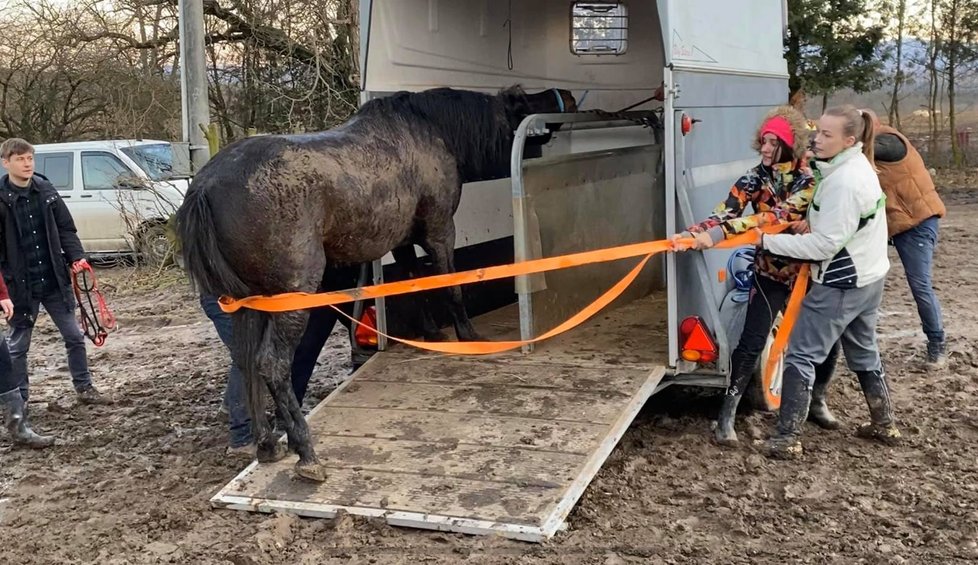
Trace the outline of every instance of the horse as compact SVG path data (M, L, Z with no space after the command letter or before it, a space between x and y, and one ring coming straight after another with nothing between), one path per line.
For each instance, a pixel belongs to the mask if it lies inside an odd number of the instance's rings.
M198 171L176 215L177 234L182 243L186 270L199 291L238 298L298 291L315 292L325 269L331 265L371 262L391 252L409 275L417 271L416 243L428 254L438 274L454 272L455 216L463 183L509 176L514 130L531 113L576 112L576 102L568 90L552 89L527 95L518 84L493 95L444 87L416 93L402 92L368 101L346 122L326 132L248 137L226 146ZM308 319L308 311L271 314L243 308L233 314L232 356L243 372L259 462L276 461L287 454L270 428L264 408L263 385L271 393L287 434L288 448L300 456L295 468L298 476L315 481L325 481L325 472L312 447L312 438L288 379L294 352ZM466 312L460 287L447 290L455 331L460 340L479 340ZM425 315L426 337L432 332L430 314Z

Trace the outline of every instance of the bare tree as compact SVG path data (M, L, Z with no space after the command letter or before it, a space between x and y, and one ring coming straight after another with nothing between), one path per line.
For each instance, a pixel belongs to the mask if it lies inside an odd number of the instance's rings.
M901 129L899 108L900 94L900 90L904 80L903 59L903 45L905 25L906 9L906 0L898 0L897 9L897 31L895 65L895 72L890 105L888 111L889 123L898 129Z
M180 134L180 116L177 0L84 0L69 4L17 0L0 13L0 29L6 40L0 47L0 136L23 135L40 142L100 136L159 136L172 139ZM346 119L358 107L358 67L357 4L354 0L204 0L211 102L224 139L236 138L251 129L267 132L326 129Z
M942 26L947 34L947 40L944 45L947 59L947 76L948 116L951 144L952 163L956 166L964 165L965 155L957 134L956 88L959 76L962 71L969 68L978 57L978 52L974 44L978 37L978 7L973 1L959 0L946 0L943 5L943 22Z
M929 134L928 143L928 153L936 156L940 130L940 124L938 114L938 105L941 87L940 80L941 76L939 70L938 65L942 52L943 35L938 31L938 0L930 0L929 4L930 20L930 39L927 50L927 61L926 65L929 80L928 99Z

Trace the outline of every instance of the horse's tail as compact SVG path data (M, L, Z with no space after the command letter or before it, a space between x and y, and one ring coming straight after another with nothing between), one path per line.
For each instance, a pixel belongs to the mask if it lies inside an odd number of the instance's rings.
M187 194L176 215L177 231L180 241L186 269L195 285L200 292L214 296L228 295L239 298L249 295L248 285L241 279L228 262L218 242L215 228L213 211L204 190L191 188Z
M176 215L177 230L184 256L185 267L198 291L213 296L229 295L235 297L248 296L250 288L237 274L229 263L217 240L213 211L204 191L199 188L189 190ZM244 374L246 402L253 423L258 421L257 416L264 411L263 379L260 372L263 352L267 350L273 328L270 316L266 313L249 309L241 309L232 315L232 336L231 351L235 362Z
M267 388L261 370L262 362L272 348L272 336L274 329L274 322L269 314L261 311L244 308L233 314L232 350L236 363L244 375L247 408L252 420L252 428L255 441L263 440L257 435L262 431L255 426L260 422L264 422L265 398L264 392Z

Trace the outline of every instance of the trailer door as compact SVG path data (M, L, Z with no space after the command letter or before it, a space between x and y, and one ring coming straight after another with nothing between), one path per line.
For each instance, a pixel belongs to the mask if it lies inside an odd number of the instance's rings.
M659 3L667 62L666 81L674 93L667 101L666 124L667 144L666 186L674 188L674 197L667 196L667 230L672 234L706 218L725 196L733 182L758 161L749 140L761 117L772 107L787 102L787 72L782 43L786 11L782 0L735 0L721 3L709 0L667 0ZM678 327L687 316L700 316L717 339L720 353L715 372L726 374L732 344L728 343L719 320L719 306L731 284L717 274L725 268L729 252L711 251L704 253L670 254L667 261L669 299L670 361L679 373L706 370L681 360ZM685 135L681 124L684 116L697 120Z

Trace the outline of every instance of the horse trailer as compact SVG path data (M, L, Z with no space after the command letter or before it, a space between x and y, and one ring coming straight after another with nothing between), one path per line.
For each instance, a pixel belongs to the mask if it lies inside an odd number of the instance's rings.
M749 140L765 111L787 100L787 71L781 48L787 15L785 2L774 0L730 1L705 0L578 2L559 0L504 2L485 0L378 0L361 2L361 60L363 101L402 90L417 91L442 85L491 92L517 82L530 91L552 87L570 89L578 96L579 114L527 118L521 135L543 135L548 124L569 124L553 134L539 159L524 159L515 148L512 178L465 185L456 218L458 251L468 266L499 264L507 251L522 260L664 237L706 217L738 177L758 162ZM725 387L732 344L727 338L719 310L724 298L734 287L732 277L717 276L727 265L728 252L665 255L653 269L652 285L667 292L668 342L667 382ZM638 200L612 200L607 192L588 194L569 185L548 163L586 159L601 151L628 153L629 149L650 151L652 181ZM718 348L716 362L703 365L682 359L681 321L695 316L704 321ZM646 102L635 109L653 110L650 125L585 111L590 108L613 111L647 99L662 84L663 103ZM538 199L583 200L588 225L579 227L574 216L581 209L554 211L552 203L534 204ZM526 302L531 302L537 281L517 281L517 294ZM604 289L625 272L619 268L588 284ZM521 336L526 339L546 330L549 319L530 325ZM593 205L622 206L601 216ZM586 171L567 170L586 182ZM546 245L547 230L554 230L554 241ZM559 196L553 191L555 181L563 186ZM570 306L554 314L567 316Z
M516 83L528 90L571 89L579 111L528 116L515 133L510 177L465 184L456 216L457 268L488 266L662 239L708 216L739 176L758 162L750 138L765 111L787 101L787 71L781 48L788 14L784 0L624 0L620 1L360 0L362 102L399 92L446 86L493 93ZM392 524L474 533L494 533L537 542L553 535L648 397L669 385L727 386L730 354L739 330L728 297L737 289L727 270L729 250L657 255L615 305L582 327L514 354L486 357L445 357L390 347L381 336L378 351L308 417L319 441L317 449L335 468L336 479L315 485L286 480L288 463L252 464L213 499L214 505L256 511L278 510L325 517L341 512L384 517ZM638 260L624 260L515 278L479 291L479 284L465 289L473 303L476 328L489 338L532 340L574 315L626 275ZM393 331L397 297L377 300L378 329ZM778 376L755 395L771 409L779 402ZM374 282L383 282L391 256L374 263Z

